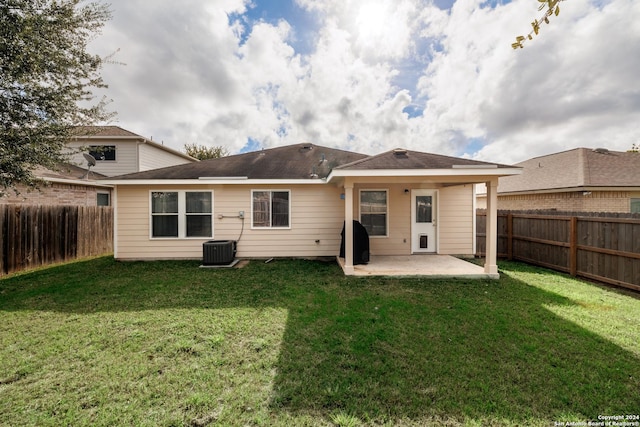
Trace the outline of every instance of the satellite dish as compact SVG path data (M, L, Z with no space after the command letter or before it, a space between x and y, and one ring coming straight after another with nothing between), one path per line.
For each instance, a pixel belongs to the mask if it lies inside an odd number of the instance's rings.
M89 168L96 165L96 160L92 155L87 153L83 153L84 158L86 159L88 164Z
M85 176L85 180L89 178L90 169L91 167L96 165L96 160L91 154L87 153L83 153L84 158L87 160L88 168L87 167L87 172Z

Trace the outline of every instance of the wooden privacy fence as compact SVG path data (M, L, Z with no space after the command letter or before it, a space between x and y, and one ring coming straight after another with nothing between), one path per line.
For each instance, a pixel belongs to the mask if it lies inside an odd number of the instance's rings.
M497 249L499 257L520 260L528 263L566 272L570 274L640 291L640 219L633 218L594 217L571 215L548 215L499 212L498 217L498 238ZM477 255L484 256L486 231L486 212L478 211L476 215L477 245Z
M21 205L0 205L0 275L35 267L82 257L105 254L113 251L113 208L93 206L43 206Z

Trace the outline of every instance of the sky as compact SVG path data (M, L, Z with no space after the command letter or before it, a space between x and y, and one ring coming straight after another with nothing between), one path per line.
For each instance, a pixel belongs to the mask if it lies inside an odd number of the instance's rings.
M373 155L399 147L420 151L511 164L533 157L580 147L625 151L640 142L640 0L568 0L560 2L560 13L541 26L540 33L515 51L511 46L517 36L529 34L533 20L542 16L536 0L156 0L110 0L113 16L90 46L91 52L106 56L116 51L112 63L106 63L101 73L109 88L95 95L109 98L109 109L118 112L113 124L182 151L186 143L225 147L232 154L304 142Z

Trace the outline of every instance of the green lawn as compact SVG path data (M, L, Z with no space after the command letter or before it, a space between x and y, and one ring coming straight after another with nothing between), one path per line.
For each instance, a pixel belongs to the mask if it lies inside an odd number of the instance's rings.
M500 263L502 278L498 281L347 278L336 264L296 260L253 261L243 269L225 270L199 269L197 262L120 263L106 257L0 278L0 425L167 425L282 425L478 425L549 425L562 421L597 421L599 416L638 414L640 406L640 298L518 263Z

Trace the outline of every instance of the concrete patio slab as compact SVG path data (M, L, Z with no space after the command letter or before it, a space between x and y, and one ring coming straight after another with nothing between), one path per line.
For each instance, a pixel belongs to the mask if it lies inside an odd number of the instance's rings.
M354 272L349 275L360 276L414 277L445 278L499 279L499 274L487 274L482 267L459 258L447 255L425 254L405 256L371 256L368 264L354 266ZM347 275L344 266L344 258L339 257L338 262Z

